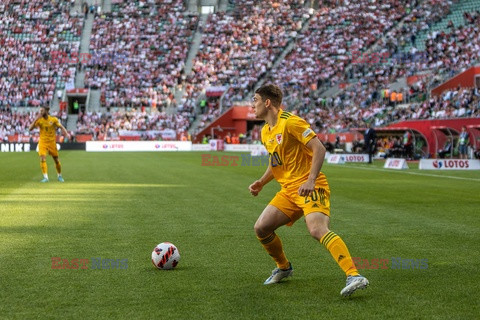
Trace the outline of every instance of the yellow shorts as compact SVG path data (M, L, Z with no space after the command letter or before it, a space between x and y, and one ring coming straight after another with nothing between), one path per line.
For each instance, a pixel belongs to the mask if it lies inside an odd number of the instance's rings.
M276 207L290 218L291 222L286 225L291 226L293 223L302 217L314 212L320 212L330 217L330 189L325 175L320 174L316 182L314 191L310 196L306 197L298 195L298 190L300 186L293 188L282 188L269 203L271 205Z
M38 147L39 151L38 152L39 156L45 156L48 154L47 153L54 157L58 157L58 152L56 144L56 142L49 142L45 143L43 142L39 142Z

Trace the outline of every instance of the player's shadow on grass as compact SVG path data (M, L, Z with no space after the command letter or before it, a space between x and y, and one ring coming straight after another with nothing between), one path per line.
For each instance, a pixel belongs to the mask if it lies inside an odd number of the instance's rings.
M343 303L348 303L353 301L358 302L366 302L370 301L373 296L369 288L363 290L359 290L350 296L348 297L343 297L337 292L337 288L333 289L331 286L323 288L321 286L322 281L328 281L323 278L318 278L316 282L319 284L318 290L320 294L326 296L322 298L329 299L332 297L338 297L339 301ZM282 290L288 287L289 290L294 291L303 291L307 288L309 288L312 282L312 278L294 278L296 279L291 279L270 285L264 286L264 288L269 290L277 288L281 288Z
M366 292L364 293L358 292L348 297L340 297L339 295L339 298L341 298L342 303L349 304L347 303L354 302L356 303L361 302L367 302L371 300L373 295Z
M154 267L153 264L151 266L145 267L144 266L143 271L150 272L150 273L155 272L163 274L176 273L187 271L189 271L189 272L194 269L193 268L189 266L185 266L174 268L176 269L164 270L155 268L155 265Z

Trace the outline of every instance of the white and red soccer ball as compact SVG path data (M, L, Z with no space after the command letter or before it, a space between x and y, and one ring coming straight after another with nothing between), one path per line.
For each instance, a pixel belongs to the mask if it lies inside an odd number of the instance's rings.
M176 246L168 242L164 242L157 245L154 249L152 253L152 262L157 269L167 270L172 269L176 267L180 259L180 255L178 250Z

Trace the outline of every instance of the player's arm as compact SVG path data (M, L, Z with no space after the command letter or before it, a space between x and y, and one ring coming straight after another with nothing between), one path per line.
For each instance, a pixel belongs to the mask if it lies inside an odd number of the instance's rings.
M300 187L298 192L300 196L304 196L306 197L311 195L315 188L315 183L323 164L326 152L326 149L317 137L313 137L305 146L312 151L312 164L308 178L306 182Z
M32 123L29 127L29 131L32 131L37 125L38 120L42 117L41 116L40 114Z
M263 186L270 182L274 178L272 170L270 166L271 165L269 165L266 170L262 177L258 180L257 180L249 186L249 190L250 192L253 196L257 196L260 191L262 190Z
M56 126L60 128L64 136L68 137L70 140L70 136L68 132L63 125L59 122L58 121L56 125L58 125Z

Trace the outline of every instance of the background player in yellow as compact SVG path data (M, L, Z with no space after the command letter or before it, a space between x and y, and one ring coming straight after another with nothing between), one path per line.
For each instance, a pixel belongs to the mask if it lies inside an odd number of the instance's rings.
M277 85L270 84L257 88L253 101L253 106L257 118L267 121L262 130L262 141L270 156L270 163L264 175L248 187L252 195L256 196L268 182L275 179L280 183L281 189L266 207L256 222L254 228L258 239L269 254L275 260L277 266L264 284L273 284L293 274L293 269L283 250L282 243L275 230L284 225L292 225L295 221L304 216L309 233L324 245L347 276L346 286L341 291L341 295L348 296L357 290L367 287L369 283L367 279L359 274L353 262L347 247L341 238L329 229L330 203L330 190L325 175L320 171L325 157L325 148L307 122L303 119L281 109L283 95L281 89Z
M50 154L53 158L55 162L58 180L60 182L64 182L61 172L61 164L59 160L58 152L56 146L56 131L58 127L66 137L70 138L68 132L58 120L57 118L49 115L49 107L41 107L39 115L34 122L30 125L29 130L32 131L35 127L39 127L40 131L39 144L38 143L41 170L43 175L41 182L48 182L48 171L46 161L47 154Z

